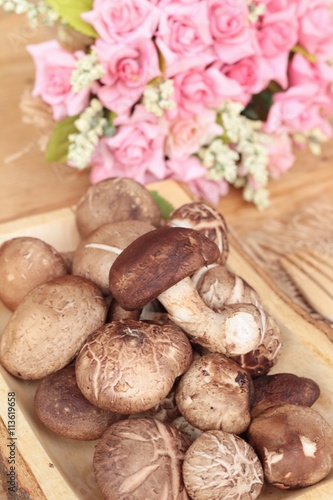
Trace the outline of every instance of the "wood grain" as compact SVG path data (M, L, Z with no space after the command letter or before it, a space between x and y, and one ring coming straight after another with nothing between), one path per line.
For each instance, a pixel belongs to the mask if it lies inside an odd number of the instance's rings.
M34 68L32 60L25 48L27 44L48 40L53 36L52 29L44 27L32 30L28 27L24 16L0 14L0 45L2 49L0 57L1 78L0 101L2 124L0 151L0 197L1 201L0 222L32 214L40 213L76 203L89 184L89 175L87 171L79 172L63 165L55 164L51 165L45 161L38 147L38 135L34 127L22 123L19 101L24 89L32 84L34 77ZM307 152L298 152L296 162L292 169L278 180L270 182L272 205L266 212L260 212L254 207L243 200L240 192L232 189L229 195L221 199L218 207L225 216L229 224L240 234L258 228L262 223L270 218L290 213L303 201L322 194L333 191L333 140L324 147L321 157L315 157Z

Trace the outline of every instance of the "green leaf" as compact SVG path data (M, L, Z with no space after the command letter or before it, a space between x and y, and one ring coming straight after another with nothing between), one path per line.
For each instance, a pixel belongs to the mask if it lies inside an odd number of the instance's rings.
M98 37L98 33L96 31L93 26L86 22L81 18L81 14L88 11L92 10L93 0L45 0L60 16L63 20L67 22L69 26L78 31L88 36L96 38Z
M160 194L156 191L150 191L150 192L155 200L159 206L161 213L162 218L167 219L168 219L171 213L174 209L173 205L166 200L166 199L159 195Z
M257 94L252 96L251 100L244 110L240 113L245 116L251 120L257 120L266 121L268 114L269 110L273 103L273 97L271 92L267 89Z
M68 136L73 133L77 133L77 130L74 124L75 120L79 117L78 116L70 117L66 118L60 121L56 122L53 132L46 149L45 157L47 161L52 162L66 162L67 158L68 151L69 145L69 141Z

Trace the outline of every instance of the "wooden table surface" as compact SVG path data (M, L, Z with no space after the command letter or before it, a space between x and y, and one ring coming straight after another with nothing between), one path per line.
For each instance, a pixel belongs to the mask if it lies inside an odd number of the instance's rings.
M32 85L34 78L34 68L32 60L25 48L27 44L50 39L52 35L51 29L46 27L30 29L24 16L0 13L0 45L1 49L0 64L1 83L0 94L1 131L0 158L0 222L65 206L75 203L84 192L89 184L88 171L79 172L63 165L47 163L38 147L38 133L34 127L22 123L19 102L24 89ZM298 152L296 163L291 170L279 179L270 183L271 199L271 207L264 212L260 212L250 204L244 201L239 191L233 190L228 196L221 199L218 207L232 226L240 233L260 227L263 221L295 210L298 204L309 198L333 191L333 140L326 144L320 157L315 157L307 152Z

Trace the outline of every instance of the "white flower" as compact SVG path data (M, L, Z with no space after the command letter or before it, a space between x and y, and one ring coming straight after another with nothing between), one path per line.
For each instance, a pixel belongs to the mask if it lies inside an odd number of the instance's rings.
M143 95L143 104L146 110L154 114L158 117L162 117L164 115L164 111L169 110L175 108L176 104L171 98L174 91L174 87L173 80L169 79L161 82L148 84L145 89Z
M230 183L234 182L237 176L237 163L239 159L239 154L227 145L220 139L214 139L209 146L200 148L198 155L204 166L208 169L207 178L215 181L219 181L223 179Z
M97 80L104 75L105 71L100 63L96 54L93 50L91 53L84 56L79 59L76 64L76 67L73 71L71 77L71 82L74 92L79 92L84 89L90 86L93 81Z
M253 202L259 210L263 210L267 208L270 205L269 196L268 190L264 188L255 189L253 188L249 185L248 185L244 188L243 192L243 196L245 200L249 202Z
M264 14L266 10L266 6L264 3L260 2L258 4L258 1L248 0L248 6L249 12L248 19L250 23L254 23L257 22L260 17Z
M103 135L105 127L107 126L107 120L102 116L103 108L101 102L97 99L92 99L89 106L85 109L74 123L79 133L70 134L68 138L70 142L67 158L69 164L79 169L83 169L89 165L92 156L99 141L99 138Z

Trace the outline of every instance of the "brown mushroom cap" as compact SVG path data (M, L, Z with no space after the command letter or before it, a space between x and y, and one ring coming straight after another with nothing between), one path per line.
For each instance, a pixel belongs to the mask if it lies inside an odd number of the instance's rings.
M189 341L186 336L179 328L168 325L163 326L132 320L114 321L105 325L89 336L76 360L76 375L78 386L88 400L100 408L125 414L139 413L148 410L163 400L172 388L176 378L189 368L192 358L192 349Z
M183 477L186 488L192 500L222 500L226 499L235 500L255 500L260 494L263 484L263 473L261 463L250 445L238 436L219 430L213 430L205 432L198 436L185 453L183 465Z
M173 227L186 227L194 229L205 235L208 238L216 243L220 251L219 263L222 264L226 262L228 256L229 250L227 234L228 230L225 220L221 214L214 208L206 203L200 202L194 202L185 204L173 211L167 224Z
M35 287L60 276L67 274L67 266L65 261L61 255L52 246L37 238L29 237L18 237L7 241L0 246L0 300L12 311L14 311L27 293Z
M109 274L111 266L121 251L137 238L143 234L154 229L153 225L137 220L130 220L126 221L120 221L103 225L96 229L80 242L75 252L72 267L72 273L91 280L101 288L104 293L109 291Z
M253 402L251 413L252 418L256 416L267 408L273 406L278 406L285 403L293 404L303 406L312 406L318 398L320 394L320 388L314 380L296 375L291 373L278 373L273 375L266 375L253 380L254 391Z
M14 376L25 379L40 379L64 367L75 357L89 334L104 323L107 310L105 301L99 289L93 282L77 276L65 275L38 286L27 294L11 317L0 339L0 363Z
M104 411L92 405L82 394L77 385L75 375L75 366L72 364L44 378L40 383L35 394L34 404L36 413L43 424L54 432L67 438L79 440L94 440L100 438L104 431L114 422L126 417L119 414Z
M159 206L149 191L143 185L132 179L120 177L114 177L92 185L82 197L78 204L76 211L76 220L78 229L82 237L85 237L100 226L107 223L132 219L140 220L151 224L156 227L160 225L161 216Z
M103 435L96 447L93 463L97 483L103 495L106 500L167 500L187 500L188 496L183 483L181 471L183 456L189 444L187 437L183 434L169 425L154 419L146 418L123 420L113 424L109 428Z
M269 408L253 419L248 430L248 436L249 442L256 451L264 467L265 481L281 489L299 488L309 486L318 482L328 475L332 468L333 462L332 448L333 436L332 428L320 414L312 408L286 404Z
M210 240L193 229L173 227L163 227L144 234L131 243L116 259L110 270L110 289L112 294L124 309L140 309L164 291L202 267L215 261L219 255L218 247Z
M211 353L195 360L185 374L182 376L176 391L176 402L181 413L191 425L202 430L220 429L237 434L244 432L250 423L250 401L252 394L252 381L247 372L234 362L221 354Z

